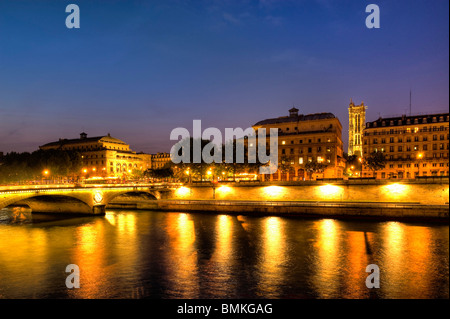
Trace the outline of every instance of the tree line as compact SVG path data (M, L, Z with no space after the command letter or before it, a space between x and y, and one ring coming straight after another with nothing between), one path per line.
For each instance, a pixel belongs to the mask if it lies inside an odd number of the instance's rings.
M82 163L81 154L75 151L57 150L39 150L31 153L27 152L21 153L12 152L7 154L0 158L0 183L14 183L24 181L29 181L40 180L44 178L52 179L74 177L80 174Z

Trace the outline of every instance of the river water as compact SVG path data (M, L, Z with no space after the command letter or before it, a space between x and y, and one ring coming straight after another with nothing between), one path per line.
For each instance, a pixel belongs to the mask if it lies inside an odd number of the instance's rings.
M66 218L31 214L26 210L17 208L12 210L0 210L0 298L249 298L449 298L449 225L367 221L343 221L331 219L310 219L158 212L152 211L107 211L106 216ZM380 269L380 288L366 288L366 266L375 263ZM65 283L68 275L65 271L68 264L76 264L80 270L80 288L68 289Z

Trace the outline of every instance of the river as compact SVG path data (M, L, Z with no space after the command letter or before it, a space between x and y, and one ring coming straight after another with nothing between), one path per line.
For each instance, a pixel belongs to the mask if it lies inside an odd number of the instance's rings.
M319 298L323 299L348 298L356 299L377 298L449 298L449 224L425 224L388 221L344 221L332 219L310 219L275 217L257 217L192 213L114 210L101 217L62 217L32 214L24 208L0 209L0 298L165 298L169 299L186 298ZM80 288L67 289L65 267L70 264L76 264L80 270ZM380 288L366 288L366 266L376 264L380 270Z

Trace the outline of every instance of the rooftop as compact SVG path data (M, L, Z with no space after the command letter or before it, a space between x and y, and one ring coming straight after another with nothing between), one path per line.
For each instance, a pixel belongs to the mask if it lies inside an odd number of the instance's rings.
M290 116L285 116L276 118L268 119L263 120L256 123L254 126L273 124L296 122L307 121L317 120L328 119L336 118L334 114L330 113L317 113L305 115L301 114L296 114L297 109L291 109L290 112Z
M45 147L59 146L61 147L64 145L83 144L93 142L101 142L99 141L114 143L118 144L127 145L126 143L116 138L110 136L110 134L109 134L105 136L89 137L88 138L86 133L80 133L80 138L76 139L59 139L59 141L48 143L44 145L40 146L40 148Z
M405 115L385 118L381 117L374 121L368 122L366 124L366 128L397 126L419 124L425 124L440 123L449 122L449 112L445 113L427 114L407 116Z

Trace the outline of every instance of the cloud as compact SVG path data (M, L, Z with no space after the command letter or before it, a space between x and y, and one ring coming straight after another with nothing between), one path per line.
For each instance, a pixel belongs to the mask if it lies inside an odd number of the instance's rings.
M241 21L237 18L230 14L225 12L224 14L223 12L223 16L224 20L234 25L240 25L241 23Z

